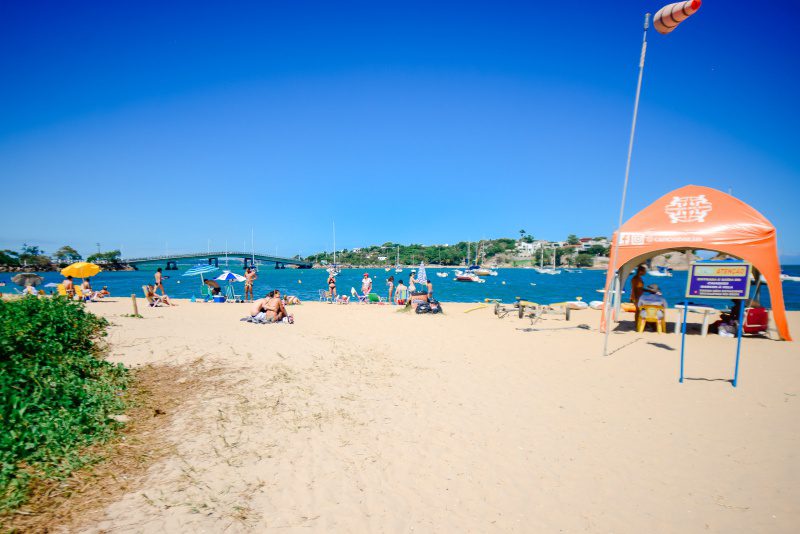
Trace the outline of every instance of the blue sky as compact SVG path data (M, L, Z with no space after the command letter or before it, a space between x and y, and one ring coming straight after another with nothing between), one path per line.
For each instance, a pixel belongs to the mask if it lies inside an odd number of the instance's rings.
M25 241L51 250L70 243L83 252L121 247L125 256L200 249L248 246L252 227L257 249L289 255L331 249L331 222L335 220L339 248L391 241L437 243L515 235L521 227L541 238L609 234L616 223L635 88L643 14L661 7L661 1L584 2L136 2L5 2L0 5L0 179L6 191L0 219L0 248L17 248ZM800 152L798 148L800 57L796 29L800 5L792 1L762 3L706 0L698 13L667 37L651 30L627 210L629 216L669 190L691 183L727 190L757 208L777 226L783 259L800 263Z

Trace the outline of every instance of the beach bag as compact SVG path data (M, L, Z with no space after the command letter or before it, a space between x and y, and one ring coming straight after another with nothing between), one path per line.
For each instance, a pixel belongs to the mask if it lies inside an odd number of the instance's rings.
M441 304L437 301L432 299L429 302L430 313L437 314L442 312Z
M418 314L422 314L431 312L431 307L429 303L421 303L417 305L416 309L416 313Z

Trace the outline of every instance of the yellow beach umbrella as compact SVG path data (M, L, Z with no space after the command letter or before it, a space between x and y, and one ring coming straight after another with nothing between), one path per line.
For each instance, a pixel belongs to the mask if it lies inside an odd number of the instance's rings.
M71 276L79 278L86 278L94 276L100 272L101 268L96 264L85 262L77 262L68 266L61 270L61 274L64 276Z

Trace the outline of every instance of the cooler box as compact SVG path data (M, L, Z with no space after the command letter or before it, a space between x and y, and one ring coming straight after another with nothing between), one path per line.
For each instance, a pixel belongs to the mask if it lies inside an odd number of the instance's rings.
M226 297L223 295L217 295L213 297L213 302L218 303L223 303L226 301Z

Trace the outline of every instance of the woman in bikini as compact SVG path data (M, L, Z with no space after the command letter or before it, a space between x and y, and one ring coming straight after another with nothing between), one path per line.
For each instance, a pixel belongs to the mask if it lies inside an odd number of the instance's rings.
M335 276L330 272L328 277L327 282L329 289L330 295L332 300L336 300L337 296L336 287L336 281Z

